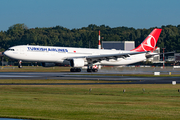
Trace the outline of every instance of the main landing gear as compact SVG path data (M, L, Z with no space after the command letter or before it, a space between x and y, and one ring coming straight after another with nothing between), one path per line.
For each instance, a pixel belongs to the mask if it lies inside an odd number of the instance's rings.
M72 68L71 67L70 72L81 72L81 68Z
M70 72L81 72L81 68L72 68L71 67ZM94 68L93 68L89 68L88 67L87 72L97 72L99 70Z
M87 72L97 72L99 70L95 68L92 67L94 66L88 66Z
M87 72L97 72L99 70L97 69L93 69L95 68L91 69L87 69Z

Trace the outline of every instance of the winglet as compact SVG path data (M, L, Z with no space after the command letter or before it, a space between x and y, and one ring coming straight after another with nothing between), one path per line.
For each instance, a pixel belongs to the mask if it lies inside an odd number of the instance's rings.
M162 30L162 29L155 28L147 37L141 44L142 45L140 45L136 48L130 51L142 52L145 51L154 51L156 49L156 45L159 37Z

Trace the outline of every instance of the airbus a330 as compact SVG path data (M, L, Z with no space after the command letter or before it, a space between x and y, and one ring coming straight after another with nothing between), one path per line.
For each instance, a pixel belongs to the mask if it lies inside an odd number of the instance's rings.
M65 65L69 65L72 67L70 71L73 72L80 72L82 67L87 66L87 72L96 72L98 71L98 66L101 65L117 66L126 65L139 62L145 60L149 57L153 56L153 53L150 53L156 49L156 45L162 29L155 28L140 45L136 48L130 51L118 50L95 49L85 48L65 47L44 46L32 45L20 45L11 47L7 50L3 54L13 59L19 60L19 65L17 66L21 67L21 62L24 61L37 62L41 62L44 67L53 66L57 63L61 63Z

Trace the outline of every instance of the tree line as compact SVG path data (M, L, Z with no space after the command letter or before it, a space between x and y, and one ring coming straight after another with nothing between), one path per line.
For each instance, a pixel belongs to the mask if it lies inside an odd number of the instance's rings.
M6 31L1 31L0 34L0 51L4 51L10 47L12 46L19 45L27 45L25 44L33 45L54 46L74 47L91 48L97 48L98 42L98 32L100 29L101 33L101 41L135 41L135 46L138 46L147 36L155 27L154 28L144 29L139 29L124 27L118 27L112 28L108 26L102 25L98 26L94 24L91 24L86 27L84 27L77 29L70 29L60 26L51 27L47 28L29 28L24 24L17 24L10 26L8 30ZM161 26L162 30L161 34L158 41L157 46L163 48L167 48L164 50L168 52L173 51L180 52L180 25L176 26L170 25L166 25L168 26Z

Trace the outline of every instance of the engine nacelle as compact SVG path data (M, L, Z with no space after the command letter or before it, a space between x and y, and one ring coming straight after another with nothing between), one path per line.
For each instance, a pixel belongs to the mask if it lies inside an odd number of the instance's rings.
M71 60L70 61L70 66L73 67L83 67L85 64L84 59L73 59Z
M42 65L44 67L54 67L55 65L55 63L47 63L43 62Z

